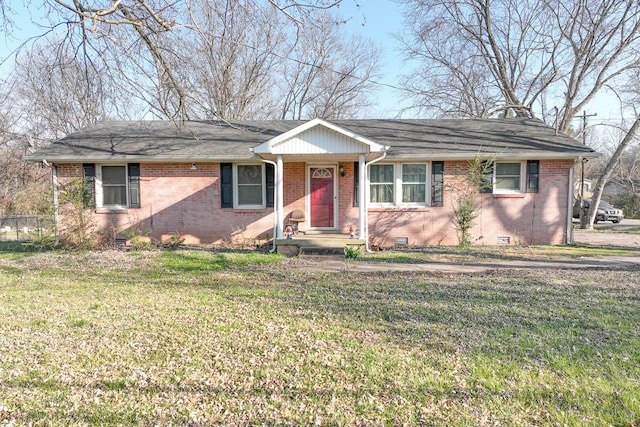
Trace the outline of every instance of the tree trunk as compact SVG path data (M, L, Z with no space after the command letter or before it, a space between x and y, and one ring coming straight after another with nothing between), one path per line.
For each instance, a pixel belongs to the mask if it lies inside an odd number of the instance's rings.
M614 168L624 151L634 138L640 126L640 115L638 115L633 124L619 145L606 166L594 189L591 204L587 216L588 221L587 226L588 229L593 229L593 225L596 217L598 208L605 185L613 171Z

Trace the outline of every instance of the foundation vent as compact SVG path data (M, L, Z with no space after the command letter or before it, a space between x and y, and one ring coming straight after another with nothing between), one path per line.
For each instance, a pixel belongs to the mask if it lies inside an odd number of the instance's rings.
M395 245L398 246L407 246L408 244L408 237L396 237L395 240Z
M498 236L497 239L497 244L500 245L506 245L510 244L510 237L506 236Z

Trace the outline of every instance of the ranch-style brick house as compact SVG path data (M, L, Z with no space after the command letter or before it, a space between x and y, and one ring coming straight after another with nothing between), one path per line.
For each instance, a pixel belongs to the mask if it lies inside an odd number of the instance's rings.
M468 161L481 158L491 162L485 177L488 187L475 196L478 214L472 232L475 244L559 244L571 242L571 212L574 183L573 166L582 159L598 156L594 151L536 119L517 118L513 119L372 120L248 121L189 121L179 124L169 121L101 122L62 139L28 157L52 166L55 201L66 184L84 177L87 194L86 206L95 225L116 237L140 233L160 242L179 235L186 243L217 244L252 241L285 245L289 224L306 233L353 235L359 242L382 247L403 244L419 246L459 244L458 231L452 216L461 191L468 191Z

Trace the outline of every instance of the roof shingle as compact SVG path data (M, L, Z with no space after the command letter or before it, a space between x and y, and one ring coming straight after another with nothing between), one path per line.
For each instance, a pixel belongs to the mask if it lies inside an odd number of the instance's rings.
M179 126L170 121L112 121L100 123L70 135L40 150L27 158L34 161L45 160L52 162L156 161L213 161L254 159L251 148L306 123L301 121L189 121ZM431 120L414 119L410 120L338 120L331 123L389 147L387 158L434 158L443 159L488 154L502 156L535 154L539 157L595 156L594 150L565 135L555 134L554 129L535 119L453 119Z

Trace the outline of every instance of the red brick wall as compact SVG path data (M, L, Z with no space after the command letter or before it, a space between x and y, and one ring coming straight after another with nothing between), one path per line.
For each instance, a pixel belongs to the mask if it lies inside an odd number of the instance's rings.
M488 245L496 245L499 237L508 237L511 244L531 244L536 243L559 244L566 242L567 219L566 215L569 181L569 171L573 164L571 160L541 160L540 166L539 192L515 195L485 194L477 193L476 200L479 215L476 219L472 230L473 244ZM463 181L467 162L445 162L445 194L443 207L383 209L370 209L369 220L370 243L384 246L393 245L396 237L407 237L410 245L455 245L459 243L457 229L452 219L455 202L455 193L450 189Z
M122 211L96 210L92 216L97 226L120 238L135 234L148 236L156 240L165 240L176 234L186 239L186 243L241 243L267 240L273 236L273 208L252 210L220 208L220 168L218 163L209 164L197 163L197 170L191 170L191 164L143 164L141 166L141 208ZM511 243L564 243L566 235L566 211L569 171L573 161L540 161L539 192L513 196L477 193L478 215L473 230L474 244L495 245L499 237L509 237ZM450 188L452 183L461 181L467 162L445 162L445 194L443 207L383 209L370 209L369 220L370 243L383 246L393 245L397 237L407 237L410 245L458 245L457 233L452 217L455 198ZM304 162L284 163L284 222L294 209L305 210L306 166ZM352 162L344 162L345 177L338 176L338 231L347 234L350 225L358 226L359 208L353 206L354 168ZM82 174L80 165L58 165L57 172L61 185Z
M273 208L255 210L239 209L222 209L220 203L219 164L197 163L197 170L191 170L191 164L141 164L140 179L141 208L117 211L94 209L93 219L98 227L117 237L125 237L135 234L149 237L155 240L164 241L177 234L185 239L185 243L231 243L238 244L271 238L273 234ZM82 175L80 165L58 165L58 176L61 184Z

